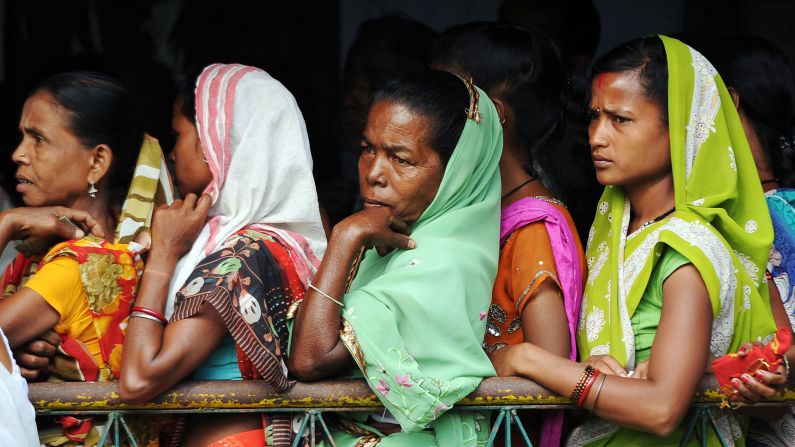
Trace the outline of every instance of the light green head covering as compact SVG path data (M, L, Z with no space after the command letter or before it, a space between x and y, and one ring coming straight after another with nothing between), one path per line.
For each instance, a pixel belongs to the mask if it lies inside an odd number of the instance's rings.
M366 253L350 291L345 297L343 340L357 362L370 386L406 432L416 432L432 425L441 445L474 445L478 423L465 413L445 413L456 402L474 390L483 377L496 375L492 365L482 348L487 312L497 268L500 208L500 180L498 164L502 150L502 130L495 107L483 91L478 89L481 123L468 118L461 136L448 163L436 197L412 228L411 238L418 244L414 250L398 250L384 257L371 250ZM483 430L488 431L488 422L483 420Z
M630 320L647 287L651 273L664 245L668 245L686 257L699 271L709 292L714 318L710 348L715 357L737 350L742 343L768 336L775 330L764 273L773 235L772 226L754 162L739 118L726 87L710 63L701 54L677 40L660 35L665 48L668 70L668 99L671 157L675 194L675 211L671 216L626 237L629 220L629 204L622 187L607 187L600 201L586 250L590 274L587 282L578 337L578 346L583 358L598 354L609 354L630 368L634 368L634 337Z

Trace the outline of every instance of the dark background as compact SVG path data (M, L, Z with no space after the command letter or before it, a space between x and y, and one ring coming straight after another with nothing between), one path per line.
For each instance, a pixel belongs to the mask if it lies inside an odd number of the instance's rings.
M362 22L393 13L420 21L439 33L451 25L478 20L497 20L500 0L398 0L252 1L128 0L120 1L80 0L42 1L0 0L0 158L0 174L9 193L15 195L12 183L15 167L9 157L18 140L17 122L22 105L30 89L47 76L70 69L93 69L108 72L124 80L139 95L151 133L161 140L165 152L171 149L170 118L176 83L210 62L237 62L259 66L284 83L293 92L307 122L318 185L324 185L341 173L341 150L334 142L345 56ZM795 59L795 0L663 0L594 0L602 26L596 56L625 40L653 33L666 33L687 39L730 33L754 33L767 37Z

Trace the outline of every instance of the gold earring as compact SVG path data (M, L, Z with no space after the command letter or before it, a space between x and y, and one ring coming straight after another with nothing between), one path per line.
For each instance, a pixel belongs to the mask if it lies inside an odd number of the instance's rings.
M96 195L98 191L93 180L89 180L89 185L88 194L92 199L96 198Z
M506 122L506 118L504 117L502 117L499 122L502 124L504 124Z

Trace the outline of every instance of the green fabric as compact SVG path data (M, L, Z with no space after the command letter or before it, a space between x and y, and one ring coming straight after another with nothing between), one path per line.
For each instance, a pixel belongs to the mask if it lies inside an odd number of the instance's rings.
M472 446L484 443L489 424L475 423L475 412L446 412L459 400L473 391L484 377L496 375L491 363L481 346L485 331L485 318L497 269L500 208L500 179L498 165L502 150L502 131L496 110L484 92L478 89L481 123L468 119L447 167L436 197L412 228L412 237L418 245L414 250L398 250L384 257L371 250L365 254L349 293L345 295L344 326L341 337L357 362L369 385L402 427L406 445L413 445L409 435L431 427L440 446Z
M631 319L632 326L635 336L636 362L639 363L648 359L651 351L651 347L658 327L662 310L663 286L666 279L679 268L691 262L672 248L665 248L662 253L653 270L646 290Z
M211 354L194 371L193 376L193 380L242 380L242 376L238 364L238 359L235 341L231 335L227 334L221 342Z
M763 275L773 237L772 226L752 156L738 116L727 89L708 61L694 50L677 40L660 36L665 46L669 76L668 83L669 130L676 210L671 216L628 237L629 205L622 187L606 187L597 210L586 253L590 270L583 301L583 310L577 340L582 358L599 354L610 354L629 369L634 369L636 348L630 320L639 304L663 247L670 246L686 258L698 269L707 288L715 317L709 351L716 357L737 350L742 343L766 337L776 330L769 304L768 290Z
M584 444L579 443L573 444L570 439L568 445L587 445L587 447L625 447L629 446L638 447L668 447L681 446L681 440L686 434L687 429L686 424L681 424L668 436L663 438L649 435L648 433L627 429L614 430ZM735 442L726 444L735 447L745 447L744 439L739 435L747 431L748 420L739 421L729 418L731 410L722 410L713 415L722 433L734 433ZM691 438L684 446L688 447L699 447L703 445L701 441L701 427L698 423ZM706 446L722 446L711 426L707 422L707 433ZM685 415L684 420L688 422L692 420L693 415L692 411ZM592 418L591 422L598 424L602 421ZM729 439L730 435L726 435L725 440Z

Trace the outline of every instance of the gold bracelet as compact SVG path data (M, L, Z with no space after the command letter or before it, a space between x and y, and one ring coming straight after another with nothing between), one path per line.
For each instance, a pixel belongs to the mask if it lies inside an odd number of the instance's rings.
M592 405L589 411L593 412L595 409L596 404L603 386L607 376L606 374L602 374L602 379L599 384L597 389L595 395Z
M344 304L340 301L332 297L328 294L321 290L309 282L308 287L311 289L317 292L332 302L336 304L342 308L344 308Z

